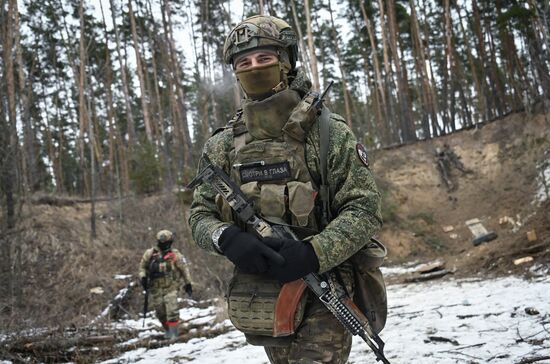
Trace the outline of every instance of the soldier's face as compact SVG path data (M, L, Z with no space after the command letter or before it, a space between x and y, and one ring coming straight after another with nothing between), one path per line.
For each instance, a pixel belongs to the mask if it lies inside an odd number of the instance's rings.
M250 70L258 67L270 65L278 62L278 56L276 52L265 50L258 50L250 53L246 53L236 58L234 64L234 68L236 72Z

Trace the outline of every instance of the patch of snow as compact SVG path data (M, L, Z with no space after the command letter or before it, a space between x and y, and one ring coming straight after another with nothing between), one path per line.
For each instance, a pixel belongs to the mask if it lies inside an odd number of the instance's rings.
M246 363L257 363L268 364L269 362L262 347L247 345L243 334L234 330L225 334L217 336L211 339L199 338L190 340L186 343L178 343L152 350L140 349L125 353L121 357L103 362L103 364L121 364L130 363L151 364L177 362L181 363L194 361L195 363L206 364L235 363L243 364Z
M547 293L550 288L550 278L540 282L526 281L518 278L510 277L502 279L473 282L451 281L433 281L415 285L402 285L390 286L388 291L389 313L386 329L381 334L386 343L387 357L393 362L400 362L405 359L416 358L421 363L461 363L474 359L480 362L503 363L511 363L530 355L550 355L550 342L546 342L539 346L533 346L524 342L515 342L522 337L531 340L548 338L541 317L550 313L550 302L547 298ZM458 341L459 347L449 343L435 343L428 341L428 336L438 336ZM524 308L533 305L541 312L541 316L529 316L524 312Z
M391 363L453 364L475 362L479 363L506 364L517 362L526 357L550 355L550 346L548 318L550 314L550 301L547 294L550 289L550 277L546 276L532 281L513 277L489 280L443 280L404 285L388 285L389 314L386 326L380 337L386 342L385 353ZM204 364L234 363L245 364L264 364L269 363L262 347L247 345L243 334L234 329L226 333L210 339L198 338L156 349L138 349L127 352L117 358L106 360L104 364L180 362L192 362ZM374 356L364 342L355 336L349 362L351 364L375 362ZM186 308L179 312L190 321L214 318L218 308L211 307L206 309ZM529 315L524 311L528 306L540 311L539 315ZM431 341L429 336L449 339L458 343ZM138 325L126 320L125 325L141 327L141 320ZM216 325L231 325L227 320Z
M153 311L149 311L144 322L143 318L135 319L129 319L119 322L112 323L113 328L118 329L127 329L140 331L140 338L156 335L161 331L161 324L156 318ZM207 324L209 323L214 324L220 308L216 306L210 306L206 308L188 307L179 310L180 320L197 325Z
M27 337L29 338L46 334L49 330L48 328L31 328L33 329L28 329L20 331L8 332L4 332L0 333L0 343L20 337ZM0 364L5 364L1 362L0 360ZM1 361L3 359L1 358L0 358Z

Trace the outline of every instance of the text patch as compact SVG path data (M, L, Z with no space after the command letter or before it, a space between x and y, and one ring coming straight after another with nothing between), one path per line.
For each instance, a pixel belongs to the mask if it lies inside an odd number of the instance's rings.
M286 179L291 177L290 166L288 161L283 162L271 164L261 166L241 167L239 171L242 184L253 181L269 181Z

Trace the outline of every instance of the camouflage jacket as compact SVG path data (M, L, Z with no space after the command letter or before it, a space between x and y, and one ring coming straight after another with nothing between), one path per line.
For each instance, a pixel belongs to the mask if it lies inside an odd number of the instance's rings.
M173 283L176 287L182 284L192 283L192 282L187 263L183 255L176 249L172 249L169 251L173 253L172 257L166 260L168 266L165 268L167 273L164 279L170 281L169 283ZM154 256L161 253L157 247L153 247L145 251L139 265L139 278L150 276L149 268L151 260Z
M313 236L310 241L317 255L320 265L320 272L324 272L342 263L367 243L372 236L378 231L382 223L380 209L380 197L371 172L362 161L358 154L357 142L353 133L345 123L343 118L336 114L331 114L330 137L328 160L328 182L331 194L331 212L334 219L318 234ZM209 185L203 184L196 188L189 219L194 239L199 246L210 252L215 252L211 237L214 230L229 223L221 221L220 213L215 202L215 192ZM230 175L229 153L233 147L233 132L231 128L226 128L211 137L205 144L203 151L214 164L222 168ZM307 165L314 182L320 181L320 169L319 146L320 142L319 123L313 125L306 139L305 152L307 156ZM205 166L202 158L199 163L199 171Z

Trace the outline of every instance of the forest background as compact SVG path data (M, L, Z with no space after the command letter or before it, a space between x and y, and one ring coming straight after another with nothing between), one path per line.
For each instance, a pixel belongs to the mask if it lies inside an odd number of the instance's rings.
M222 62L223 42L228 31L243 18L260 12L284 18L298 33L300 63L317 91L335 80L327 101L332 110L344 116L358 138L370 149L380 149L446 135L465 128L473 128L516 111L527 110L550 94L550 11L548 1L459 0L387 0L367 1L347 0L234 2L213 0L97 0L92 2L59 0L0 0L0 189L1 201L0 266L2 314L24 306L23 285L46 278L23 272L27 262L37 258L24 253L29 249L14 238L23 229L19 224L27 204L40 193L75 198L91 203L90 218L80 233L88 242L96 238L96 203L177 190L191 180L204 143L213 130L224 125L237 110L241 96L230 67Z

